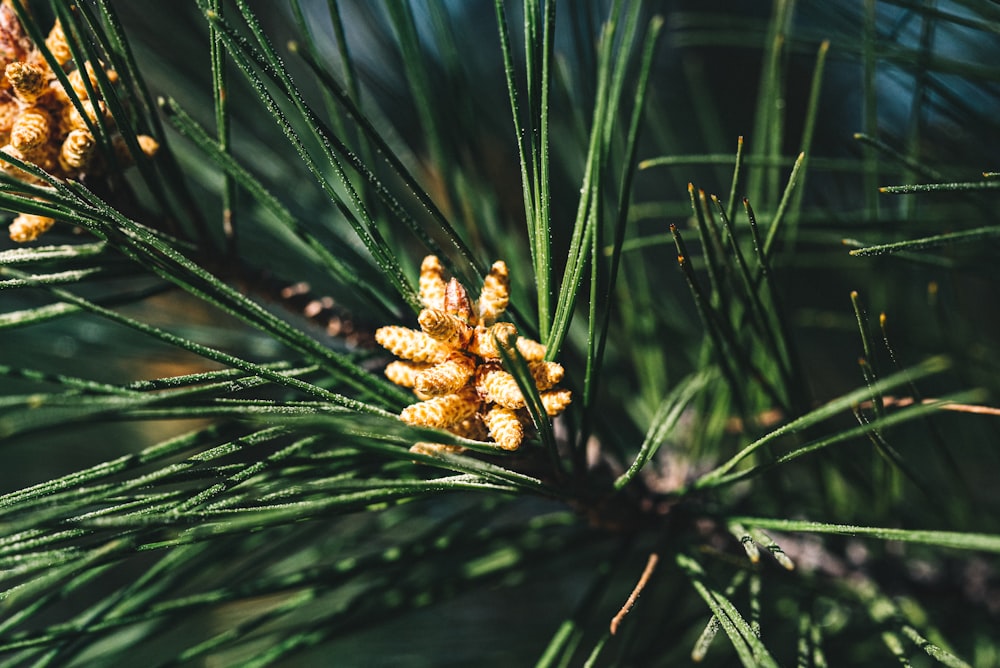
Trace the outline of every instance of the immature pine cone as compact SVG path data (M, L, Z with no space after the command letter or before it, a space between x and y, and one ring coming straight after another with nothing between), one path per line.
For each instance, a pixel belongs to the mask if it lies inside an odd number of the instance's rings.
M514 324L497 321L509 304L509 274L504 261L495 262L486 276L478 300L472 303L464 286L455 279L445 280L443 267L436 255L423 258L419 282L419 295L424 308L418 316L420 330L396 326L381 327L375 334L376 341L401 359L388 364L385 374L393 383L413 389L420 401L405 408L399 417L409 424L443 428L464 437L482 439L486 436L503 449L514 450L519 448L530 421L523 396L513 376L501 367L497 341L515 341L516 348L527 361L547 414L552 417L562 412L572 400L569 390L555 388L565 373L561 365L544 360L545 347L538 342L518 336ZM418 442L410 450L421 453L462 451L460 447Z
M78 179L107 169L91 127L101 123L109 133L118 164L124 168L136 161L122 136L115 129L105 101L89 99L91 91L100 93L96 67L100 67L108 83L114 85L118 80L118 74L98 63L74 63L66 35L57 19L44 42L62 70L66 71L71 90L65 89L42 53L27 35L9 0L0 1L0 152L39 167L57 178ZM22 242L34 240L53 224L53 219L21 214L10 224L10 236L14 241ZM35 183L37 178L9 163L0 161L0 171L27 183ZM148 158L157 152L159 145L151 136L137 135L139 150ZM90 123L85 120L72 101L78 100Z

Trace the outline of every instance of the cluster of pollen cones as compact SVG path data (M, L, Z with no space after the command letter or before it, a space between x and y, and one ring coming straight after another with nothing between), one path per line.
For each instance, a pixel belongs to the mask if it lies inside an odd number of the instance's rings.
M123 137L113 129L114 123L103 100L91 100L91 93L99 90L95 65L91 63L74 63L64 30L57 19L44 43L57 65L66 75L71 91L64 86L41 51L27 35L9 0L4 0L0 6L0 151L18 160L34 164L58 178L77 179L88 173L99 173L107 168L91 129L99 123L109 130L118 166L127 166L134 161ZM18 242L33 241L53 225L54 219L45 216L21 213L10 225L10 238ZM0 159L0 171L27 183L36 182L35 177ZM145 157L153 156L160 147L154 138L140 134L136 140ZM113 85L118 79L117 73L98 64L107 81Z
M501 367L498 345L513 345L527 362L547 414L552 417L563 411L571 401L570 391L556 387L565 373L562 365L544 360L546 348L538 342L518 336L516 327L508 322L496 322L509 303L509 277L506 263L496 261L485 278L478 300L472 303L464 286L454 278L446 282L440 260L434 255L423 258L419 283L419 295L424 308L418 318L420 330L394 325L380 328L375 333L376 341L399 358L388 365L384 373L394 383L412 389L420 401L405 408L399 417L409 424L446 429L460 436L481 441L491 440L505 450L515 450L520 447L530 420L523 396L513 376ZM462 451L461 447L418 442L412 449L417 452Z

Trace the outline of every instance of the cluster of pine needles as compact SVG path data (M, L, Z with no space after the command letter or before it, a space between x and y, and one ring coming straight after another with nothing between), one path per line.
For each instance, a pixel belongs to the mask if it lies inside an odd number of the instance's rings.
M173 3L5 0L0 5L0 207L11 215L0 255L0 665L540 665L993 665L1000 664L1000 519L998 429L996 165L978 164L1000 135L999 121L974 101L997 98L989 59L962 58L943 38L995 56L999 11L988 1L839 3L775 0L739 17L673 9L672 3L518 1L487 3L201 0ZM902 132L880 103L899 93L899 80L911 84L913 111Z

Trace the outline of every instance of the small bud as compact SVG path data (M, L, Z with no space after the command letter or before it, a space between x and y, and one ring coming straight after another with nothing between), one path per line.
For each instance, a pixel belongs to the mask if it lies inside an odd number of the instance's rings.
M432 366L418 374L415 379L414 387L418 392L430 396L437 396L456 392L465 386L475 371L476 366L474 361L466 355L459 352L453 352L445 361Z
M72 56L66 37L59 20L57 19L45 41L47 47L61 67L71 60Z
M396 360L387 365L384 374L392 382L403 387L412 388L415 386L417 375L431 367L431 365L425 364L421 364L403 360Z
M522 337L518 337L516 344L517 349L525 360L529 362L540 361L544 359L546 352L545 346L533 340Z
M479 325L474 329L472 337L469 343L469 351L480 357L491 360L500 359L500 354L496 341L506 341L517 334L516 328L512 323L503 322L495 324L488 328Z
M9 228L10 238L16 242L23 243L33 241L50 228L51 228L55 221L51 218L38 215L21 213L10 223Z
M447 427L459 422L476 414L479 404L473 393L463 392L433 398L413 404L404 408L400 415L401 419L408 424L439 428Z
M418 321L424 333L440 342L463 348L472 336L472 329L465 320L456 315L440 310L428 308L419 313Z
M14 121L11 129L10 144L24 155L31 155L47 143L50 137L51 125L51 118L46 111L38 107L28 107L21 112Z
M85 170L89 164L94 153L95 143L94 137L89 131L82 129L75 129L68 133L61 147L59 158L60 167L67 173L79 172Z
M119 167L124 168L132 165L135 161L125 138L120 135L115 135L112 140L112 144ZM154 157L159 148L159 144L153 137L146 135L138 135L136 136L141 152L148 158Z
M89 129L88 125L74 104L70 103L64 107L61 122L63 131L67 133L75 129ZM88 119L91 123L96 125L99 117L110 120L107 114L107 108L103 101L98 101L96 106L92 100L82 100L81 105Z
M446 286L443 276L443 268L438 258L433 255L428 255L422 260L419 279L419 298L426 308L431 308L440 310L444 308L444 302Z
M523 439L523 428L517 415L513 410L494 404L486 413L483 418L492 439L502 448L506 450L517 450Z
M446 286L443 311L457 316L467 322L472 322L473 318L473 313L470 299L464 286L453 277Z
M420 331L400 326L385 326L375 331L375 338L378 343L398 357L415 362L424 362L437 363L446 358L450 351L448 347L442 344Z
M14 178L27 182L34 182L35 178L30 174L21 169L10 162L0 159L0 171ZM26 163L27 158L18 150L9 144L0 147L0 152Z
M529 368L536 386L539 391L547 390L560 382L564 375L564 368L560 365L553 362L540 361L529 363Z
M553 417L561 413L571 403L572 397L570 390L561 389L559 390L553 390L540 393L540 398L548 416Z
M77 68L67 75L70 84L77 97L81 100L87 100L89 97L88 89L83 77L84 70ZM99 91L99 86L94 66L88 62L85 67L89 84L92 90ZM118 79L117 73L112 70L106 70L105 73L109 83L114 84Z
M493 264L489 273L485 278L478 302L478 313L480 323L487 326L491 325L505 310L509 303L509 276L506 264L502 261L498 261Z
M27 103L33 103L47 90L47 78L45 72L41 67L28 63L15 61L8 64L5 69L5 75L14 93L22 100Z
M513 376L500 368L498 364L483 364L476 371L476 389L485 401L496 403L506 408L515 409L525 406L525 400Z

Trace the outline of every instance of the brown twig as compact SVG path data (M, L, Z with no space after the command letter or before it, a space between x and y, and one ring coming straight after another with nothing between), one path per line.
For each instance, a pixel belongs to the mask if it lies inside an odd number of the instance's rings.
M1000 416L1000 408L980 405L953 403L942 403L938 408L944 410L983 415ZM759 426L766 427L775 426L785 419L785 415L778 408L760 412L756 417ZM888 395L882 397L883 406L900 408L914 405L918 400L913 397L896 397ZM745 429L742 420L736 416L727 420L726 429L729 433L740 433ZM925 405L934 403L941 400L933 398L923 398L918 402ZM859 404L859 408L868 409L872 407L872 401L867 401Z
M624 618L632 608L641 592L647 584L658 562L659 556L655 553L650 553L646 566L638 582L623 606L610 622L610 634L615 635L618 627Z
M1000 415L1000 408L970 404L949 403L939 405L939 409L977 414L990 415ZM913 404L917 401L911 397L900 397L884 396L883 401L886 406L890 406L905 407ZM920 399L920 404L930 404L940 400L931 398Z

